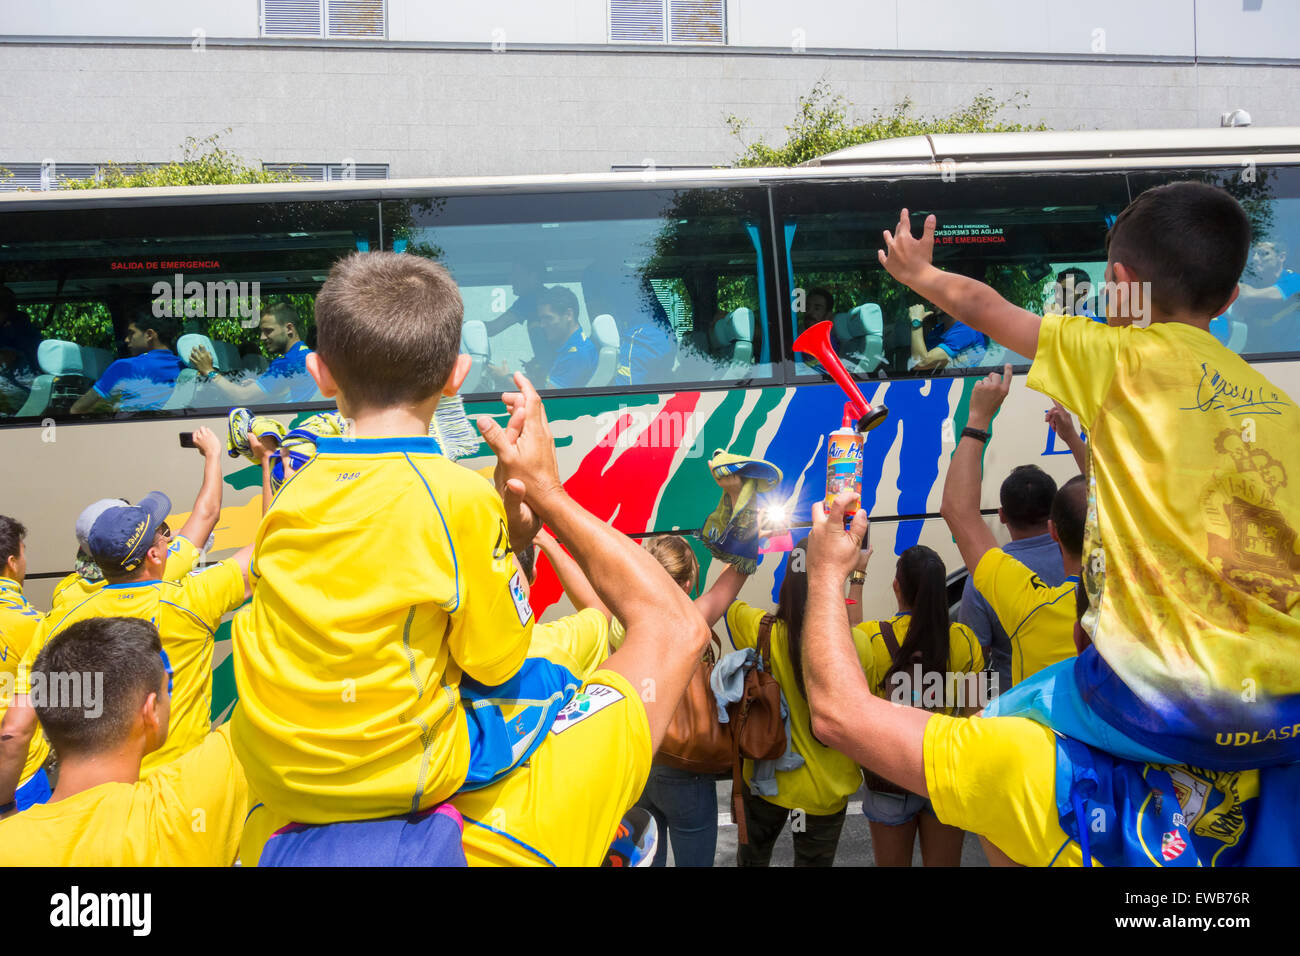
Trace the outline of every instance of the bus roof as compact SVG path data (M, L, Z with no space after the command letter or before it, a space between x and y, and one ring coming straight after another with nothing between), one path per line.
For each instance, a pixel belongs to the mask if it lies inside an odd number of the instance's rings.
M809 161L805 165L818 167L880 163L903 163L982 162L1017 159L1094 158L1215 154L1266 151L1300 151L1300 127L1234 127L1226 128L1103 131L1033 131L1025 132L929 134L870 142L841 149Z
M404 199L439 194L497 194L598 189L677 189L754 186L797 181L838 180L857 177L900 178L941 171L948 163L977 167L982 173L1015 172L1091 171L1139 166L1221 163L1228 157L1251 157L1263 163L1300 160L1300 127L1238 127L1184 130L1033 132L922 135L877 141L836 151L797 167L762 167L699 169L646 169L621 172L228 185L212 186L38 191L0 193L0 212L142 205L170 205L301 200Z

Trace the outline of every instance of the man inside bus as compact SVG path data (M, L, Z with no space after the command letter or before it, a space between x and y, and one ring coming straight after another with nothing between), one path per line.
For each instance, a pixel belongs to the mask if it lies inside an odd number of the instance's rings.
M1249 328L1245 350L1256 354L1300 350L1300 274L1285 267L1289 249L1283 241L1273 239L1254 243L1248 261L1248 267L1239 284L1239 295L1229 314L1231 318L1245 322Z
M947 367L966 367L975 365L984 354L988 341L985 336L947 314L929 309L925 304L916 304L909 307L911 355L908 368L920 371L940 371Z
M161 408L171 395L184 364L172 350L179 332L179 324L175 318L154 316L149 305L135 309L123 340L130 357L112 362L97 382L71 406L71 414L81 414L100 411L141 411Z
M537 327L538 307L545 288L544 282L545 266L540 262L529 259L518 259L510 265L510 288L516 299L509 309L484 324L490 340L521 322L525 323L533 358L524 363L524 371L531 379L544 380L546 371L555 359L555 353L549 346ZM508 387L512 373L508 363L502 362L489 366L489 370L503 387Z
M808 328L820 322L832 320L834 316L834 296L828 289L818 287L807 290L805 297L805 310L799 314L796 335L800 334Z
M594 373L598 363L598 353L594 344L584 335L578 320L580 308L576 295L564 286L554 285L545 289L539 297L536 324L539 337L544 340L548 352L555 356L546 373L544 385L548 388L579 388L585 386Z
M1057 274L1053 288L1055 313L1063 315L1082 315L1101 322L1105 321L1104 316L1098 316L1097 301L1091 279L1086 271L1078 267L1071 267L1063 270Z
M188 359L204 383L202 405L288 403L306 402L318 399L317 389L306 368L306 357L311 351L301 339L298 329L300 322L296 308L289 302L278 302L263 310L260 326L261 344L272 359L267 370L251 381L235 381L220 375L214 375L214 358L203 345L191 349ZM218 396L221 402L206 400Z

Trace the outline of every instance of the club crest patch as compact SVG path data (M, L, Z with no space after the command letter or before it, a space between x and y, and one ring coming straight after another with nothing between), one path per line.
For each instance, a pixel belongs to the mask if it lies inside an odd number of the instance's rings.
M519 620L521 626L526 624L532 616L532 611L524 584L522 574L516 570L509 583L509 590L516 609Z
M624 695L614 688L601 684L589 684L584 691L578 693L559 711L551 728L552 733L559 734L603 709L624 699Z

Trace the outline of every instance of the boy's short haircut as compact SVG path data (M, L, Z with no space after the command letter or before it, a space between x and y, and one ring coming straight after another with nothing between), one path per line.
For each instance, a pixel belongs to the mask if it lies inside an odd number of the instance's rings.
M1188 312L1201 316L1213 316L1225 307L1245 268L1250 247L1251 224L1240 204L1223 189L1198 182L1179 182L1147 189L1122 211L1107 235L1107 252L1110 263L1120 262L1132 269L1138 281L1150 283L1152 305L1165 312Z
M575 294L565 286L553 285L544 289L538 299L538 305L547 307L558 316L562 317L566 311L572 310L573 320L577 322L580 311L579 303Z
M15 519L4 515L0 515L0 572L2 572L5 565L10 557L18 558L21 548L21 544L27 533L25 526Z
M54 750L62 755L87 755L113 749L127 739L135 714L150 693L160 693L165 677L159 633L154 624L140 618L108 617L80 620L52 638L38 655L32 670L33 705L39 721ZM92 689L103 699L91 701L87 692ZM69 689L79 687L80 695L69 696ZM37 680L44 691L37 700Z
M1052 502L1050 516L1061 544L1067 554L1082 560L1083 543L1087 512L1088 485L1084 476L1076 475L1059 488Z
M1003 482L1000 488L1000 502L1007 524L1015 530L1043 525L1049 518L1053 501L1057 491L1056 481L1037 465L1029 464L1016 467Z
M361 408L385 408L425 401L441 392L450 376L460 350L463 304L459 290L444 266L420 256L387 252L352 253L335 264L315 300L317 352L349 403Z

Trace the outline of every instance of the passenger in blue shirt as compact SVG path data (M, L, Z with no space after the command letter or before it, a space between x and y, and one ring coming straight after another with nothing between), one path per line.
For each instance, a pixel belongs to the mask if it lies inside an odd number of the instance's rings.
M160 409L171 395L184 365L171 349L179 331L179 323L171 317L157 317L144 310L128 326L123 341L131 357L117 360L110 364L100 379L71 406L70 413L77 414L109 410L136 411Z
M594 344L585 337L578 321L580 306L574 293L563 286L555 285L545 289L538 298L536 328L548 347L555 355L545 379L545 388L583 388L595 372L598 362L598 352Z
M1053 587L1062 584L1066 577L1060 549L1048 530L1051 506L1057 491L1056 482L1037 465L1020 465L1001 484L999 517L1010 533L1011 541L1001 549L1031 569L1046 584ZM999 689L1005 690L1012 686L1010 638L985 598L975 589L972 575L967 577L962 596L958 620L973 630L984 650L985 658L999 676Z
M913 305L909 311L911 326L911 367L920 370L940 370L946 367L969 367L977 364L987 349L988 340L984 335L943 313L934 313L922 305Z
M261 343L267 354L274 356L266 371L249 381L236 381L220 375L213 377L214 361L207 349L201 346L191 349L189 361L207 384L202 393L202 404L222 403L255 405L259 404L308 402L321 399L304 361L310 350L301 339L297 330L299 322L296 308L288 302L279 302L263 310L260 327Z
M1257 281L1250 283L1243 277L1239 285L1239 293L1228 317L1246 323L1248 328L1245 351L1253 353L1300 351L1300 275L1285 267L1288 251L1286 244L1277 240L1259 241L1252 247L1246 274Z

